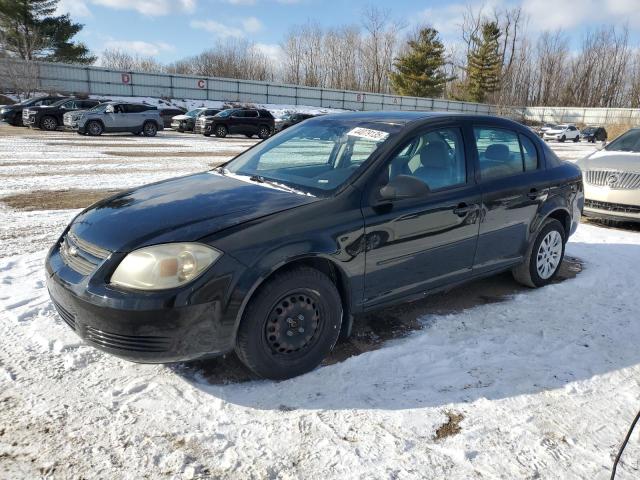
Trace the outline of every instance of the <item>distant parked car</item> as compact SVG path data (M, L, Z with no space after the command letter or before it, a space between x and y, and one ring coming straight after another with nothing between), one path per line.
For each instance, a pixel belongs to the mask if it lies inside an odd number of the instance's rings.
M171 123L171 128L179 132L193 131L197 120L202 115L216 115L220 110L206 107L201 107L173 117Z
M227 136L227 134L242 134L250 138L255 135L262 139L266 139L273 134L275 127L275 121L273 116L267 109L241 109L224 110L206 121L203 134L206 136L215 135L222 138Z
M163 130L163 123L158 110L155 106L122 102L107 102L83 113L77 120L76 124L78 133L96 136L103 133L120 132L130 132L138 135L143 134L150 137L155 136L158 130Z
M216 115L222 111L221 109L214 109L206 112L198 116L193 129L193 133L200 134L204 133L205 126L208 120L209 120Z
M555 140L560 142L564 142L567 140L571 140L575 142L580 142L580 132L575 125L566 124L562 124L554 127L545 131L543 135L543 139L547 141L551 140Z
M22 120L24 125L29 127L52 131L64 125L63 114L78 110L86 110L94 107L100 104L100 100L72 98L69 99L63 99L48 105L37 106L24 108L22 114Z
M163 121L164 128L171 128L172 118L178 115L183 115L186 111L186 109L175 107L168 108L159 108L160 115Z
M543 137L544 133L549 130L555 128L556 126L555 124L545 123L545 124L537 129L537 132L540 137Z
M599 127L591 126L586 128L581 131L581 138L591 143L595 143L597 141L606 141L608 136L606 129L603 127Z
M22 113L24 108L49 105L67 97L55 96L42 96L35 98L29 99L13 105L3 106L0 110L0 120L8 123L14 126L23 126Z
M291 113L283 116L283 117L275 119L275 131L278 132L290 127L307 119L315 117L316 115L304 113Z
M583 173L585 203L583 212L585 216L617 221L625 221L640 222L640 127L628 131L602 149L577 162Z

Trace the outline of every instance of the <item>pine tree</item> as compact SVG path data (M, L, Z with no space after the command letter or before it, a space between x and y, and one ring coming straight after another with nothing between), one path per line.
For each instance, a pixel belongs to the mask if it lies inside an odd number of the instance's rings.
M5 55L17 57L26 60L41 60L88 64L95 62L95 57L90 55L88 48L81 43L71 40L84 26L73 22L68 14L55 16L56 8L60 0L0 0L0 50L4 51Z
M415 39L409 40L407 52L397 58L394 65L398 72L391 73L391 81L393 89L397 94L422 97L440 97L444 90L446 82L450 80L444 70L445 60L444 56L445 48L439 38L438 31L432 28L422 28Z
M468 100L478 102L485 102L489 94L498 91L500 82L502 67L502 59L500 53L499 39L501 35L500 28L496 22L487 22L482 27L481 36L474 36L472 39L473 45L467 60L467 73L466 96Z

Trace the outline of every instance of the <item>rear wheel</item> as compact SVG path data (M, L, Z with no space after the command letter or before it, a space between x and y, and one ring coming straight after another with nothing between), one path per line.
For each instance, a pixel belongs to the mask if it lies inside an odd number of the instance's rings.
M559 141L563 143L566 141L566 137L564 134L560 139Z
M89 135L94 136L98 136L102 134L104 130L104 129L101 123L97 121L91 121L87 123L86 127L86 131Z
M250 301L244 314L237 336L236 351L242 362L255 373L261 377L273 379L285 379L306 373L317 367L334 346L339 336L342 316L341 298L333 282L325 275L317 270L307 267L299 267L282 273L278 273L261 287Z
M58 127L58 122L56 118L51 116L44 116L40 123L40 127L45 130L50 131L56 130Z
M574 137L573 141L576 143L580 141L580 139L579 135L576 135L576 137Z
M265 139L270 137L271 133L270 129L266 126L262 126L259 128L258 135L260 139Z
M226 137L227 133L228 133L227 128L223 125L217 125L215 129L215 133L216 137L222 138Z
M529 248L524 262L513 270L513 276L520 283L526 286L534 288L541 287L550 283L556 275L559 269L563 259L565 250L566 234L563 226L558 220L550 218L546 220L531 246Z
M143 128L143 132L144 136L148 137L152 137L156 136L157 132L157 125L153 122L149 121L144 123Z

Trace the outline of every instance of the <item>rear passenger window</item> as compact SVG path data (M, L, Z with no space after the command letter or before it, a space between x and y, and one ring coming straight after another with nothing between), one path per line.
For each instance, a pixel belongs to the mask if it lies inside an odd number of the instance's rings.
M249 118L257 118L258 116L258 112L254 110L249 110L244 112L244 117Z
M500 178L519 174L530 170L534 170L538 167L537 153L534 145L529 139L512 131L496 128L480 127L474 129L482 179L489 179Z
M520 141L521 143L524 162L524 167L525 171L537 170L538 166L538 159L537 152L535 146L531 140L527 137L523 135L519 135Z

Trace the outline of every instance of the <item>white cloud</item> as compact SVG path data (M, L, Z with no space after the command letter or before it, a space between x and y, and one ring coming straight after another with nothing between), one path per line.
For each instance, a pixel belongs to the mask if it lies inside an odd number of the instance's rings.
M92 14L88 6L84 0L61 0L59 4L57 5L55 13L57 15L63 15L68 13L71 17L75 18L80 17L91 17Z
M95 4L111 8L123 10L134 10L142 14L152 16L163 16L172 13L181 12L190 13L194 11L196 7L196 0L91 0Z
M238 28L232 27L213 20L193 20L189 23L192 28L205 30L213 34L219 38L240 38L244 36L244 31Z
M251 47L255 50L261 53L270 59L274 64L278 64L283 61L284 53L280 45L276 44L256 43Z
M256 0L226 0L227 3L234 5L254 5L256 4Z
M104 49L115 49L145 56L155 56L163 52L171 51L175 51L175 47L169 44L162 42L149 42L137 40L132 41L120 40L110 40L104 43Z
M255 17L248 17L242 21L242 24L245 31L249 33L253 33L257 32L261 30L263 25L262 24L260 20Z

